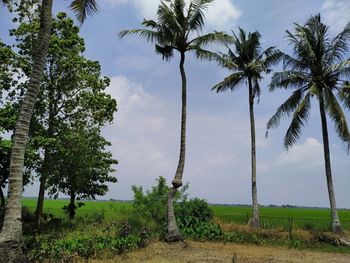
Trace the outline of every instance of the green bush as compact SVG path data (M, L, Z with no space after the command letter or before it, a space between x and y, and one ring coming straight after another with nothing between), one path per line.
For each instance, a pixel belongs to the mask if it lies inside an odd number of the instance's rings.
M132 190L134 193L133 206L133 210L131 215L128 221L137 224L144 223L142 224L147 224L148 227L154 231L159 232L163 232L165 228L167 219L166 214L167 195L170 188L166 185L166 181L164 177L160 177L156 179L156 184L151 189L144 192L143 187L139 186L132 186ZM175 196L174 201L175 203L181 200L186 200L187 198L185 193L188 188L188 184L185 184L181 189Z
M175 212L177 223L180 228L190 228L195 226L201 223L207 223L213 220L214 213L205 200L196 198L189 200L184 200L180 202L175 205Z
M135 229L126 222L124 222L119 225L111 224L106 226L96 225L89 225L82 229L76 230L69 233L64 233L60 236L46 235L41 235L34 238L28 238L26 241L26 245L32 262L39 262L48 257L54 261L66 262L72 257L77 256L85 258L89 258L100 254L107 250L120 254L127 250L143 247L149 243L150 237L150 233L147 228Z

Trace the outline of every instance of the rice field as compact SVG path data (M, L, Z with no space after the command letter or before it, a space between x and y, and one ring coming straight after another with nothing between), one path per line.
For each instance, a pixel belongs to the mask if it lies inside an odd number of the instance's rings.
M261 225L265 228L282 228L288 230L292 228L298 228L324 230L330 228L330 213L328 209L318 208L301 208L269 207L260 207ZM114 201L84 201L84 206L77 209L77 216L87 216L99 213L103 213L106 220L120 220L128 216L132 208L132 202ZM229 223L246 224L251 216L251 208L246 206L211 205L214 212L215 217L220 220ZM65 217L62 207L68 204L68 200L45 200L44 212L53 214L57 217ZM350 210L340 209L338 211L341 222L344 228L350 230ZM23 205L27 206L29 209L34 210L36 205L36 199L27 198L23 200Z

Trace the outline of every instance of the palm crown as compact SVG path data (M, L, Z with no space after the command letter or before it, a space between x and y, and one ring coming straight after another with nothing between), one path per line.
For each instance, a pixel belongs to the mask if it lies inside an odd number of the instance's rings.
M203 12L213 0L192 0L186 10L186 4L184 0L177 0L173 1L165 0L160 3L157 12L158 20L144 20L142 25L149 29L143 29L125 30L120 32L120 36L123 37L129 34L136 34L151 42L155 42L156 52L162 55L164 59L170 59L173 55L174 50L184 53L191 50L195 51L199 50L202 46L215 41L228 41L228 36L222 32L215 32L200 36L190 39L192 33L197 33L201 31L204 25L204 14Z
M284 54L283 59L284 72L274 73L270 86L271 91L277 88L291 88L296 90L293 93L277 110L277 111L269 121L267 125L267 129L276 128L279 124L282 117L289 116L293 113L292 121L286 133L284 140L284 145L288 150L297 140L301 134L301 129L303 125L308 119L311 107L311 98L316 97L319 101L322 107L329 115L335 125L336 131L340 138L349 148L350 138L349 131L344 113L337 99L350 109L350 84L344 80L350 76L350 59L342 61L348 54L349 49L348 42L350 39L350 24L347 25L341 33L337 35L334 39L330 39L328 32L329 28L321 22L320 14L309 18L305 26L296 25L294 33L287 31L288 38L293 47L294 57Z
M246 81L250 79L252 81L253 99L260 96L261 91L259 81L263 78L263 74L271 72L271 67L278 63L281 57L281 52L273 47L270 47L261 52L260 40L261 36L259 32L247 33L240 27L238 36L232 31L233 35L228 42L233 43L234 51L227 46L228 51L226 55L221 53L218 54L207 51L199 51L197 53L201 59L207 59L216 61L221 66L233 71L233 73L227 77L221 82L214 86L213 89L219 92L227 91L229 89L233 90Z

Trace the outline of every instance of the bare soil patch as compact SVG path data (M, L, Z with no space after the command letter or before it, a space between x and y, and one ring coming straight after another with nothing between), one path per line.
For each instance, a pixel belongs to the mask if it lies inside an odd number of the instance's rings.
M92 263L113 262L137 263L141 262L148 263L190 263L209 262L213 263L226 262L232 262L235 254L237 259L235 263L249 262L256 263L272 263L276 262L297 263L311 262L330 263L350 263L350 254L345 254L329 253L305 250L300 250L277 247L266 246L244 245L228 243L212 242L201 242L187 241L185 242L172 243L156 242L152 243L144 249L139 249L126 254L109 259L91 260Z

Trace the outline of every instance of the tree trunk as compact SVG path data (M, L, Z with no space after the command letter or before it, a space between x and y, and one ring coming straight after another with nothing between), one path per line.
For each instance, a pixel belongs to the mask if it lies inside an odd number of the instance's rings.
M47 177L45 172L44 172L41 177L40 180L40 184L38 197L37 204L35 212L35 228L38 229L39 229L40 220L42 216L43 209L44 203L45 193L46 183ZM45 160L44 158L44 162L43 166L45 164Z
M327 122L323 97L320 96L319 101L320 111L322 126L323 143L324 151L325 168L327 183L331 212L332 224L332 228L333 232L337 233L341 233L342 229L338 215L334 190L332 176L330 157L329 140L328 135Z
M2 188L0 185L0 209L4 209L5 207L5 199Z
M41 219L44 205L45 191L47 178L49 174L50 158L50 149L49 151L50 146L46 146L45 151L45 153L42 167L42 171L40 181L40 185L38 197L36 210L35 213L35 225L36 229L39 229L40 219ZM49 114L48 126L47 133L47 137L52 139L53 135L53 111L51 106L50 104ZM52 99L50 102L51 103Z
M47 54L50 36L52 13L52 0L42 0L40 16L40 29L37 42L35 43L34 62L26 93L22 102L20 113L16 125L10 163L10 172L9 179L8 196L3 227L0 236L0 248L6 248L10 251L0 251L0 255L5 255L5 261L9 262L21 262L21 258L14 259L10 256L15 249L22 246L4 246L4 242L9 242L20 243L22 239L21 206L23 186L23 172L25 148L27 141L30 123L34 107L39 91ZM20 257L20 253L15 254ZM12 248L14 248L11 253Z
M169 190L167 202L168 232L166 237L167 241L172 242L178 241L182 239L181 235L176 223L176 218L175 218L173 202L174 202L174 197L178 188L182 186L183 183L182 180L184 170L185 160L186 136L186 108L187 104L186 75L184 67L185 59L185 53L181 51L181 58L179 66L181 75L182 83L182 103L181 126L181 130L180 151L178 164L175 176L172 182L173 188Z
M75 215L75 208L76 210L75 203L75 194L73 190L72 191L70 197L70 202L68 206L68 215L70 220L74 219Z
M249 225L254 228L260 228L259 212L257 196L256 170L256 141L255 130L254 109L254 97L251 78L250 77L248 81L249 83L249 103L250 117L251 139L251 171L252 193L252 200L253 214L251 219L250 220Z

